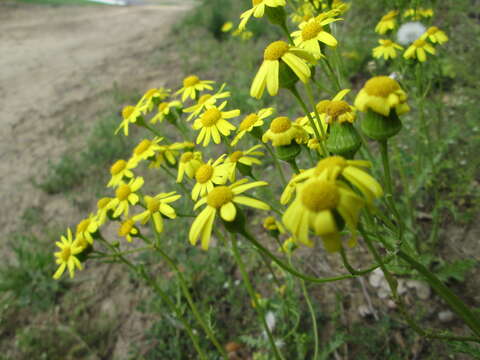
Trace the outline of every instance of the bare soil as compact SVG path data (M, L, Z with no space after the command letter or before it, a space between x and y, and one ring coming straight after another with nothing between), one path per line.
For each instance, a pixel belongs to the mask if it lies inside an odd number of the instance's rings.
M39 183L49 161L55 161L70 146L64 135L66 119L70 119L87 124L95 121L95 116L105 105L102 95L114 86L125 86L146 90L149 86L164 86L165 75L173 72L155 65L148 61L149 55L161 46L172 26L192 4L184 1L171 4L153 3L145 5L123 7L94 5L90 6L41 6L0 3L0 130L0 196L2 206L0 212L0 239L19 227L19 218L28 207L46 208L51 219L68 214L66 202L46 194L32 184L32 178ZM81 146L85 134L80 133L74 137L74 142Z

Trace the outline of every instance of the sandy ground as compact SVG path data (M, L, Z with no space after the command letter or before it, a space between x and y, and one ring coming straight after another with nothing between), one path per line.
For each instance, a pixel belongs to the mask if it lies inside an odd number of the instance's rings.
M60 7L0 4L0 109L0 195L1 199L0 222L0 238L18 228L18 219L29 206L53 207L50 212L52 218L63 213L62 205L32 185L32 179L39 181L45 172L48 161L54 161L68 148L63 134L65 120L69 118L85 122L93 121L100 107L100 94L112 88L114 84L134 86L144 90L151 86L161 86L166 69L148 67L145 63L150 53L161 45L171 26L193 4L180 0L176 6L170 0L170 4L152 3L147 5L123 7L95 5L74 7L70 6ZM81 143L83 134L77 139Z

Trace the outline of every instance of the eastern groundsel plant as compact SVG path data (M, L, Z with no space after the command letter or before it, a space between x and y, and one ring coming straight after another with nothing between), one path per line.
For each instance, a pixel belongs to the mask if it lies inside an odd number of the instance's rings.
M283 89L298 103L293 118L278 112L275 106L264 108L260 106L245 114L229 105L231 93L237 91L194 74L187 75L174 91L161 88L148 90L138 103L124 108L116 136L129 136L132 126L143 130L142 138L129 157L112 163L104 197L98 200L96 211L78 223L75 234L69 229L57 244L56 261L59 266L53 277L58 280L67 268L70 278L96 260L123 263L140 275L164 301L166 307L182 323L201 359L206 359L206 354L199 344L199 335L183 317L184 304L174 296L163 291L156 279L134 255L143 252L156 252L176 274L189 309L222 358L228 356L208 321L192 299L185 275L179 268L179 257L170 247L173 242L186 242L204 252L214 247L220 248L236 262L271 349L266 358L285 359L279 337L267 323L263 306L245 268L246 253L253 251L261 255L269 271L274 263L287 277L316 284L366 275L377 268L381 269L391 285L391 298L402 311L398 314L421 335L440 339L480 341L480 320L461 300L416 259L416 255L404 240L410 230L399 212L400 198L392 174L388 144L401 129L411 108L409 104L408 70L432 59L425 54L438 55L433 46L445 43L449 37L434 25L410 44L402 57L396 57L402 47L389 38L403 20L429 13L426 9L401 16L399 9L392 9L382 17L375 30L383 36L373 53L374 57L392 60L392 70L404 69L400 82L386 74L377 74L361 84L350 84L349 89L342 89L338 78L342 64L336 50L343 42L332 31L342 24L340 16L349 9L349 4L341 1L253 0L250 8L240 15L239 29L245 30L253 17L280 27L286 37L269 44L259 56L260 68L251 78L250 96L260 99L265 89L274 97ZM416 270L469 328L472 334L464 338L423 328L408 313L396 289L394 268L389 266L392 260ZM304 247L313 253L326 251L327 256L339 256L346 270L332 278L318 278L296 265L301 257L294 249ZM348 253L361 246L371 254L371 267L356 271L348 262ZM105 226L116 221L119 239L105 237ZM318 334L314 325L315 347L311 352L318 356ZM372 175L371 168L384 169L381 176ZM379 148L381 161L372 153ZM394 240L384 238L387 233L394 235ZM242 254L237 250L240 243L244 245ZM186 227L188 235L177 230ZM311 307L312 319L318 318ZM333 93L324 90L337 87Z

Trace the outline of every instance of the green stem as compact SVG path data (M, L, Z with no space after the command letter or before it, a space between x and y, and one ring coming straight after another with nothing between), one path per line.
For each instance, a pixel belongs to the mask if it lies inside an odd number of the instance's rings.
M206 333L208 337L214 345L225 360L228 360L228 356L224 349L220 344L216 338L212 331L199 312L191 295L186 281L182 273L173 259L168 256L158 245L158 239L159 235L154 229L157 239L157 243L153 245L155 249L167 263L171 268L173 268L177 275L180 283L181 289L185 297L194 316ZM142 236L140 237L149 244L149 240Z
M283 172L281 165L278 160L274 152L267 143L263 143L264 146L271 156L275 166L280 176L281 181L284 188L287 184L287 181Z
M290 87L289 89L301 106L305 113L308 119L318 141L322 149L322 151L325 157L328 156L328 153L322 138L314 121L307 106L294 86ZM320 126L321 128L321 123Z
M337 281L356 277L356 275L349 274L335 277L321 278L312 277L299 272L293 268L286 264L280 260L262 245L250 234L246 230L241 234L248 240L260 251L275 262L279 266L284 270L293 275L306 281L314 283L324 283ZM362 270L362 272L367 273L371 272L380 266L378 265L374 265L366 270Z
M435 333L435 332L423 330L410 317L403 307L402 311L406 317L407 322L418 332L423 336L440 339L475 341L480 343L480 319L469 308L463 301L459 298L431 272L423 265L406 253L401 250L397 250L398 256L406 262L426 278L429 284L435 291L467 325L478 337L457 337ZM367 245L377 261L381 261L381 258L377 251L374 247L367 233L360 227L359 230ZM385 248L392 251L396 249L380 238L379 239ZM387 282L390 284L389 280L390 276L386 277L389 273L384 264L380 263L385 275ZM394 298L398 298L396 291L396 285L392 284L392 291Z
M342 258L343 263L346 269L353 275L359 276L362 275L369 273L369 269L357 271L353 267L349 262L345 250L342 245L340 250L340 254Z
M265 316L263 309L258 302L254 289L251 283L243 262L238 251L238 247L237 242L236 235L232 235L232 247L234 258L238 265L244 282L248 292L255 306L255 310L256 310L266 332L271 346L274 353L276 359L284 360L275 343L275 341L266 321Z
M313 109L315 116L316 117L322 138L322 139L326 139L327 137L327 133L326 135L325 130L321 121L321 119L316 106L313 94L312 89L309 83L306 83L305 86L306 92L309 99L310 104Z
M384 176L386 188L386 194L385 198L399 225L398 228L398 237L397 248L400 248L403 242L403 238L405 225L403 219L398 211L393 198L393 187L392 183L390 165L388 153L388 144L387 140L379 141L381 155L384 172Z
M207 360L207 356L202 349L199 344L197 338L194 334L190 326L184 318L182 313L179 308L175 305L165 292L160 288L154 279L147 274L143 268L138 268L132 263L117 251L117 249L111 245L104 239L100 238L103 243L112 250L120 261L126 265L133 271L138 274L146 281L149 286L155 290L155 291L170 308L170 309L174 311L178 319L183 325L201 359L203 360Z

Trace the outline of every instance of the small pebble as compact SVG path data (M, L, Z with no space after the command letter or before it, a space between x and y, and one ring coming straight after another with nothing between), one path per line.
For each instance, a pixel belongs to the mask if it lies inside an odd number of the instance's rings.
M450 311L450 310L446 310L438 313L438 318L441 322L445 323L449 322L453 320L454 316L453 312Z

